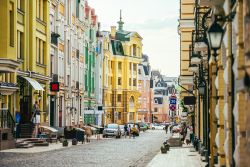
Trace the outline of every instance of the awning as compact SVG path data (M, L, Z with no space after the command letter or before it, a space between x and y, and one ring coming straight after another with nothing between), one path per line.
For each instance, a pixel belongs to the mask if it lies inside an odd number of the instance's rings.
M27 77L22 77L24 78L30 83L35 90L40 90L44 91L43 87L34 79Z
M40 126L40 128L43 128L48 130L52 132L58 132L58 130L52 127L46 126Z

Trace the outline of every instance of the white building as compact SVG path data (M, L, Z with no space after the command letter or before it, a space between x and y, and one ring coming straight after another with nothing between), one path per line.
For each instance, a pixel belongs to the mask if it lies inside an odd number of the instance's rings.
M50 15L51 37L51 70L52 82L60 82L60 91L56 93L52 93L50 96L50 121L50 126L60 127L71 126L78 126L82 123L83 119L83 110L84 108L83 103L84 73L84 49L85 19L84 12L85 1L83 0L76 1L64 0L50 0Z

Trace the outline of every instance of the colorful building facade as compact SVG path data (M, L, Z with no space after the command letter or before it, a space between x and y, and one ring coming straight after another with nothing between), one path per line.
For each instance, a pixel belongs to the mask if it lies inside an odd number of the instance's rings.
M153 100L154 98L152 89L150 88L151 72L151 67L149 63L149 57L146 55L142 55L142 61L138 66L138 89L141 94L138 100L138 102L140 105L140 107L138 109L138 121L145 122L151 122L152 120L153 102Z
M141 61L142 55L142 37L136 32L132 32L123 30L123 26L124 22L120 19L118 23L119 26L118 31L114 25L111 29L109 41L107 37L106 38L107 40L105 46L106 49L104 54L106 58L106 63L105 68L111 71L109 72L104 72L105 77L109 77L105 80L108 85L104 85L104 97L109 99L104 102L105 106L104 107L105 111L106 123L110 123L113 122L121 124L128 122L137 122L138 118L137 109L139 105L138 102L138 98L140 94L138 90L138 65ZM110 53L110 58L108 57Z

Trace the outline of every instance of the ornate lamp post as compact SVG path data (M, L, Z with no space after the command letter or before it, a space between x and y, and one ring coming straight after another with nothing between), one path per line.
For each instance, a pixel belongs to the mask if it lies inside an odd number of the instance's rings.
M208 38L209 42L210 49L214 51L213 55L216 59L217 55L217 50L220 49L223 38L225 32L222 27L218 24L216 20L215 20L208 30L207 33Z

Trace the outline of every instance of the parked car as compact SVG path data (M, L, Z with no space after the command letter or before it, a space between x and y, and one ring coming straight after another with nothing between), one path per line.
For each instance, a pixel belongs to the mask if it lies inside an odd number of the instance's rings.
M121 136L121 130L118 124L109 124L104 128L103 132L103 136L104 138L110 136L117 137L115 138L120 138Z
M121 131L121 135L124 136L125 134L124 125L119 125L119 127Z
M164 130L165 128L165 127L159 124L153 123L151 126L152 130Z
M140 126L140 131L144 131L143 132L147 130L148 128L147 124L143 122L138 122L139 128Z

